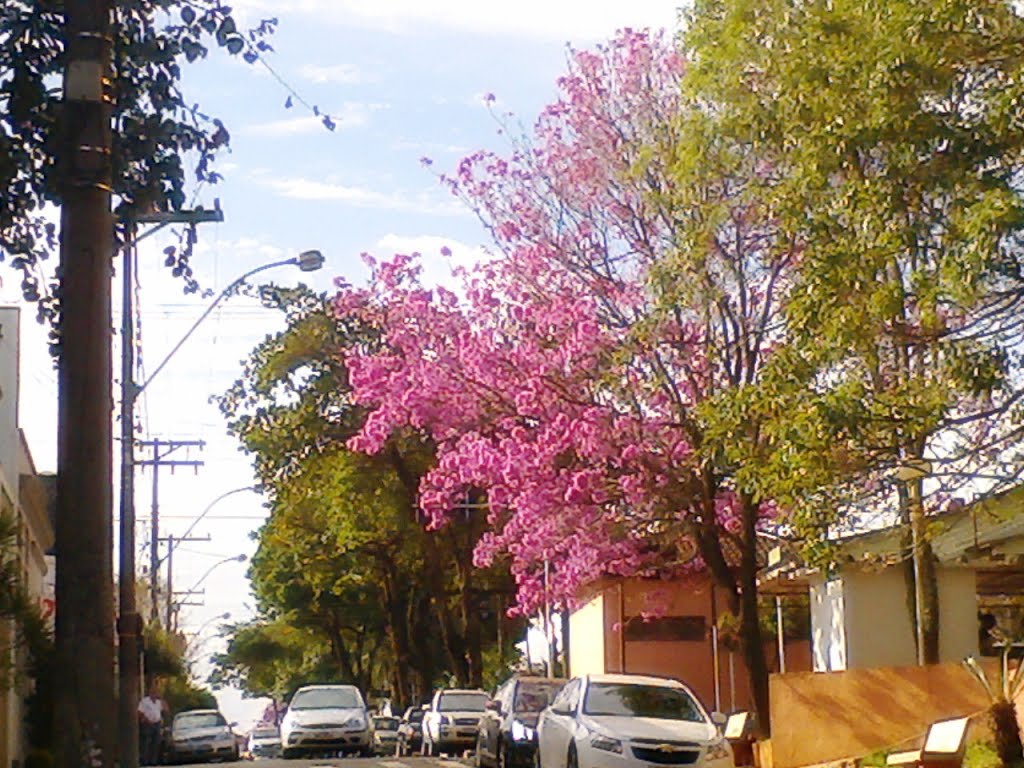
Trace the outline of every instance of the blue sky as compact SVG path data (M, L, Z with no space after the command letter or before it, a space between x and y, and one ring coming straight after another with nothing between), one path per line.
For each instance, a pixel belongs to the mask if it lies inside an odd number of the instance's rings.
M487 240L476 221L439 186L433 173L452 169L461 157L478 148L500 146L495 120L482 103L485 92L497 95L496 109L513 111L527 124L555 94L555 80L564 69L567 41L582 48L609 37L618 27L674 27L677 3L672 0L521 0L515 4L490 0L240 0L233 5L243 21L276 15L280 22L267 63L302 97L338 119L337 131L328 133L300 104L285 110L286 90L265 68L219 54L186 70L187 96L224 121L232 135L232 151L221 159L225 182L198 191L197 202L210 206L219 197L226 219L222 225L203 225L193 267L204 286L218 291L248 269L313 247L323 251L328 263L311 281L315 289L328 290L337 275L358 282L365 274L358 254L420 250L431 257L432 277L443 281L447 269L439 247L449 245L456 261L470 261ZM217 309L148 390L140 413L150 436L206 440L203 470L161 476L162 533L183 534L198 513L221 493L253 483L249 460L238 452L209 396L223 392L241 372L241 360L266 335L282 328L280 317L238 296ZM141 341L144 364L151 371L205 307L196 297L186 297L163 267L161 250L171 240L156 235L140 251ZM212 540L184 545L175 552L175 586L186 589L223 558L255 552L251 536L265 514L258 495L237 492L216 505L194 531ZM23 321L22 420L40 470L55 469L56 378L45 352L44 333L28 316ZM205 582L204 606L185 608L181 620L186 631L207 627L197 642L205 656L219 647L214 617L228 611L236 621L253 614L243 563L218 566ZM261 707L230 693L220 696L227 717L247 725ZM149 475L139 473L136 504L141 519L149 509ZM283 268L265 276L283 284L299 280L296 271ZM9 302L17 299L17 283L9 272L0 293ZM419 164L423 155L435 160L431 171ZM138 538L144 541L149 530L140 522Z

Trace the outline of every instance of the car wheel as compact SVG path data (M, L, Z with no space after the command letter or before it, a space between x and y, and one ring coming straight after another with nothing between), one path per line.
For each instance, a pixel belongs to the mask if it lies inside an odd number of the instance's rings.
M295 759L299 756L297 750L286 748L282 750L282 755L283 759L287 760L291 760Z

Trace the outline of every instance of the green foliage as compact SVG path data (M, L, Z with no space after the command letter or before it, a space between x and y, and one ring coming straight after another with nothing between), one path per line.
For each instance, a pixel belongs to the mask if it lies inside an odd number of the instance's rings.
M214 157L229 144L229 135L224 125L187 98L182 88L182 65L207 56L210 50L219 48L249 60L270 47L266 39L276 26L276 20L263 21L251 29L238 29L229 7L215 0L128 0L118 3L113 35L112 103L116 127L113 151L113 190L122 216L134 211L177 210L185 207L189 183L215 184L221 177L213 168ZM64 73L62 4L44 0L8 0L0 5L0 201L0 255L21 273L24 298L39 302L39 318L52 317L58 308L56 276L47 286L40 278L39 263L51 256L57 245L51 210L61 199L60 167L56 159L62 128L60 76ZM198 289L188 262L195 232L184 234L181 247L168 250L168 265L189 293Z
M943 491L968 488L979 471L1010 483L1021 466L1011 455L1021 421L1011 413L1021 385L1013 374L1021 338L1017 315L1022 289L1024 206L1017 181L1024 161L1024 56L1019 47L1024 21L1006 0L701 0L694 5L684 42L694 60L686 79L687 94L714 108L701 111L678 151L680 186L700 188L712 174L735 173L741 203L770 223L764 249L796 248L785 286L785 312L770 359L756 385L725 392L704 410L719 455L738 468L738 484L785 506L798 530L813 542L856 503L888 484L863 481L926 452L944 456ZM745 439L750 424L757 424L757 441Z
M963 762L963 768L998 768L1001 764L998 755L993 747L990 743L981 741L975 741L967 744Z
M156 678L175 678L185 676L186 670L180 641L156 623L145 626L143 638L143 666L148 677Z
M168 705L171 716L179 712L195 709L217 709L217 702L212 692L195 685L187 675L178 675L164 679L162 696Z
M264 696L279 700L287 699L301 685L332 680L338 672L329 665L330 650L323 637L313 629L296 628L281 620L273 621L256 621L228 628L229 640L227 651L214 657L214 669L209 682L216 687L231 685L241 688L248 695L256 697Z
M14 629L14 646L28 651L30 665L34 667L47 658L52 646L52 639L47 625L36 600L28 591L22 577L20 557L17 547L17 522L13 515L0 512L0 621L11 621ZM13 681L14 670L8 666L9 648L0 647L0 686L0 690L8 688Z

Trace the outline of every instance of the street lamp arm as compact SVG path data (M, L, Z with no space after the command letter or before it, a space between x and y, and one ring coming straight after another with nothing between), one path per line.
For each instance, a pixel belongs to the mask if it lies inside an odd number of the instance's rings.
M210 502L202 512L194 519L192 523L183 535L177 538L183 540L187 539L197 525L214 506L224 499L235 494L250 491L254 492L258 491L258 486L244 486L227 491L223 493Z
M236 279L228 286L220 292L160 363L146 381L136 387L133 395L137 396L143 392L200 325L224 299L230 295L250 277L260 272L274 268L298 263L297 259L292 258L262 265L250 270Z
M214 564L203 574L201 578L192 585L187 592L195 592L211 574L216 569L221 566L231 562L244 562L247 560L247 556L243 554L234 556L221 560Z

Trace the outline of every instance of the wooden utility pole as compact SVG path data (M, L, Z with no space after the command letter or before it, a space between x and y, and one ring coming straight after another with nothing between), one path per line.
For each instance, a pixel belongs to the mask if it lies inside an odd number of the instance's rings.
M111 299L110 282L114 237L111 209L111 110L109 87L112 0L64 0L66 60L59 156L61 194L60 299L60 334L58 435L56 621L57 669L56 714L59 768L113 768L116 760L114 677L112 537L112 470Z

